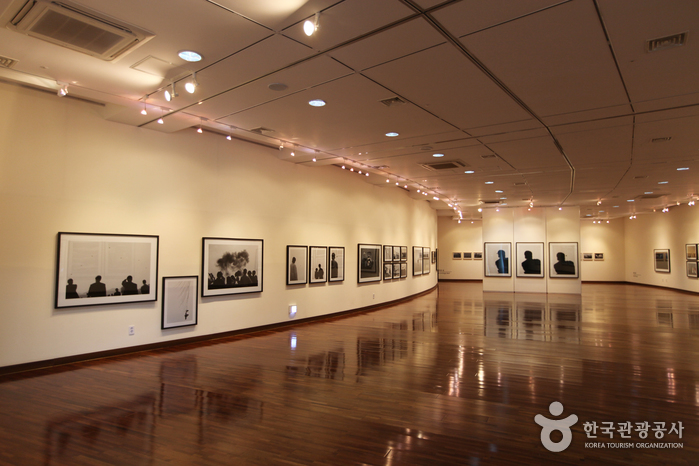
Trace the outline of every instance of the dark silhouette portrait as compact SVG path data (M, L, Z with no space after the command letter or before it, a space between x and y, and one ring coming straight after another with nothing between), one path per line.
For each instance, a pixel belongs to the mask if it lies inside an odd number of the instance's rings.
M122 294L125 295L134 295L138 294L138 287L136 283L133 283L131 274L126 279L122 281L122 290L123 290Z
M140 289L141 294L149 294L150 292L150 286L148 285L146 280L142 280L142 285Z
M100 282L102 278L100 275L96 275L94 283L90 285L87 295L89 297L106 297L106 285Z
M221 288L225 287L226 280L225 279L223 275L223 273L224 272L218 271L215 279L210 287L213 288Z
M539 259L532 259L533 255L531 251L525 251L524 254L526 260L522 262L522 266L525 274L541 274L541 263Z
M498 273L505 274L509 273L509 260L506 256L505 250L499 250L497 253L498 258L495 263Z
M339 276L339 266L335 258L335 253L332 253L331 258L331 274L330 278L338 278Z
M558 261L554 265L554 269L558 275L575 275L575 264L571 261L565 261L565 254L562 252L558 252L556 256Z
M73 283L73 279L71 278L72 279L68 279L66 287L66 299L72 299L79 298L79 296L77 292L77 285Z
M316 272L316 278L320 280L323 280L324 278L324 271L321 264L319 264L319 266Z
M294 281L298 280L297 268L296 263L296 258L292 256L292 261L290 265L290 272L289 270L290 276L290 281Z
M115 293L114 291L113 296L121 296L121 294L119 288L115 288Z

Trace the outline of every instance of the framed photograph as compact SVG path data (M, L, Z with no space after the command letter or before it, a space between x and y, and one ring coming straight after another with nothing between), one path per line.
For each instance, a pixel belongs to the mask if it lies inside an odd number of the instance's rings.
M472 258L472 253L470 252L463 252L463 259L466 260L471 260Z
M286 285L292 285L307 284L308 250L307 246L289 245L287 247Z
M594 260L597 261L603 261L604 259L604 253L595 253L594 256Z
M564 242L551 242L549 245L549 265L550 263L549 277L554 278L579 278L578 255L578 242L572 242L568 243Z
M436 263L437 256L437 252L436 250L431 252L431 262L432 264Z
M413 276L422 275L423 271L422 256L422 247L413 246Z
M686 244L686 260L689 261L697 261L697 244Z
M399 279L401 276L401 265L399 261L398 263L394 263L392 264L393 268L393 274L392 278L395 279Z
M538 243L518 242L516 245L516 255L517 259L516 266L516 276L524 278L544 278L544 273L543 267L544 261L544 242Z
M345 251L344 247L329 247L330 260L330 264L329 268L330 272L329 279L330 282L335 282L344 281L345 265L344 258L345 260Z
M142 235L99 234L58 232L55 308L60 308L153 301L157 300L157 277L159 236Z
M327 282L328 254L328 247L310 246L309 251L310 260L309 261L309 283L323 283Z
M383 280L391 280L393 275L393 264L390 262L384 262L383 267Z
M423 274L429 274L430 272L430 248L422 248L422 256Z
M461 260L462 258L462 253L460 252L453 252L453 259L456 260Z
M380 281L382 277L381 257L382 249L380 244L358 244L358 282L360 283Z
M407 262L401 262L400 265L400 278L406 278L407 276Z
M476 260L482 260L483 258L483 253L481 252L473 252L473 259Z
M670 273L670 249L654 249L654 268L655 272L666 273Z
M511 243L487 242L484 245L485 256L484 265L484 275L487 277L511 277L512 274L509 262L511 255Z
M198 325L198 276L181 276L179 277L163 277L162 296L162 310L161 329Z
M400 249L400 261L407 262L408 250L407 246L401 246Z
M202 285L201 296L206 297L226 295L262 292L263 288L263 239L206 238L202 239Z
M383 248L383 262L391 262L393 259L392 250L392 246L384 245Z
M393 249L393 255L392 260L395 262L400 262L401 258L401 247L399 246L393 246L392 251Z
M583 253L583 260L585 261L589 261L593 260L593 253Z
M686 264L687 277L690 278L698 278L698 262L696 261L687 261Z

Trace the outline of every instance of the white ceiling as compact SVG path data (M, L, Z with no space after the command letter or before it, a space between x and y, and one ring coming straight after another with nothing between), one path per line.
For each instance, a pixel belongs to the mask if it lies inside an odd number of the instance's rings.
M600 220L648 212L699 197L699 46L694 35L699 29L699 4L696 0L353 0L119 0L83 0L71 2L154 33L154 38L111 62L58 46L4 27L27 0L0 0L0 56L17 60L11 67L0 67L0 79L57 92L59 82L70 83L69 96L104 103L103 116L110 120L163 132L192 131L197 127L274 147L274 155L290 163L323 166L335 164L369 173L366 182L396 190L396 182L413 197L428 199L441 215L454 215L446 203L456 201L465 218L479 218L478 207L493 208L495 201L507 206L539 206L578 205L582 216ZM688 32L687 44L648 53L645 41ZM318 31L311 37L304 36L302 22L320 12ZM464 168L428 171L424 163L459 161ZM186 49L196 50L205 57L198 63L185 63L176 53ZM180 96L168 103L161 92L174 80ZM195 71L199 86L194 94L187 94L182 87ZM317 109L307 104L313 98L325 99L327 106ZM379 101L397 96L406 103L387 106ZM285 91L270 90L271 83L286 84ZM401 134L394 139L384 136L390 130ZM252 132L261 126L274 131ZM149 115L139 114L145 103Z

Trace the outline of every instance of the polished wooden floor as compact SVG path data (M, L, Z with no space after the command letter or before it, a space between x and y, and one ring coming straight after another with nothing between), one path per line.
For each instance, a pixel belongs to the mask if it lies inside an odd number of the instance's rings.
M483 293L481 283L441 283L437 290L413 300L378 311L247 336L72 365L0 378L0 464L17 465L364 465L599 464L699 464L699 296L654 288L625 285L584 284L582 296ZM559 454L545 450L540 439L542 428L533 421L537 413L555 419L577 414L570 446ZM623 442L681 444L682 448L610 448ZM598 430L596 439L588 439L583 424L594 422L601 428L613 423L612 438ZM565 411L558 418L548 412L552 401L562 402ZM630 439L622 439L618 424L631 421ZM651 427L645 440L636 425L648 421ZM656 439L655 422L666 422L662 439ZM682 422L682 436L668 430ZM606 448L590 448L590 443L604 443ZM562 434L553 432L552 441L559 441Z

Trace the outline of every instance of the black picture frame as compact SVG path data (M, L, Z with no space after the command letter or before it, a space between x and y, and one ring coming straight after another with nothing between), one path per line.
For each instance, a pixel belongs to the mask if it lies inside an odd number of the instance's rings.
M159 237L150 235L111 234L59 232L57 236L57 247L55 305L55 309L75 307L156 301L158 285L158 265Z
M544 242L516 242L516 277L521 278L544 278L545 274L545 269Z
M392 262L393 258L392 257L392 246L390 245L384 245L383 248L383 259L382 259L384 263L388 262Z
M382 246L379 244L358 244L358 283L363 283L381 281L382 277Z
M690 278L699 278L698 268L698 264L699 264L697 261L693 261L689 260L691 261L686 261L686 269L687 277Z
M162 284L161 329L177 328L198 325L198 276L193 276L185 276L163 277Z
M422 275L423 271L422 256L422 247L413 246L413 276L417 276Z
M307 271L308 267L308 247L300 245L287 245L286 264L286 285L305 285L308 281L308 275Z
M318 283L323 283L327 282L328 276L327 270L328 268L328 248L319 246L309 246L309 269L308 271L309 283L313 284Z
M583 253L583 261L592 261L594 256L593 253Z
M431 269L430 264L431 264L430 257L430 248L428 247L423 247L422 250L422 257L423 275L429 274Z
M461 260L462 258L462 253L460 252L453 252L452 255L452 259L455 260Z
M328 282L340 282L344 281L345 275L345 247L334 247L332 246L328 248L329 250L329 265L328 269L329 271Z
M481 252L473 252L473 259L476 260L482 260L483 258L483 253Z
M393 246L392 249L392 261L395 262L400 262L401 260L401 247L399 246Z
M401 262L400 265L400 278L407 278L407 274L408 268L407 262Z
M698 257L698 245L696 244L686 244L685 246L686 256L686 260L689 261L697 261Z
M594 253L594 260L597 261L603 261L604 259L604 253Z
M463 252L463 256L462 254L463 260L472 260L472 253L470 252Z
M401 275L401 263L399 262L394 262L392 265L393 273L392 277L395 281L395 279L400 279Z
M513 245L509 242L485 242L484 245L485 256L484 263L484 277L512 277L511 256L511 247Z
M670 254L670 249L654 249L654 271L658 273L671 273Z
M201 294L202 298L217 296L240 294L259 293L263 292L263 279L264 241L259 239L223 238L203 237L202 242L202 275Z
M574 279L579 278L579 263L578 242L549 242L549 278Z
M384 281L387 281L392 280L393 276L393 271L392 273L393 266L392 268L393 264L392 262L384 262L383 267L383 275L382 277Z
M403 262L407 262L408 254L408 250L407 246L400 246L400 261Z

